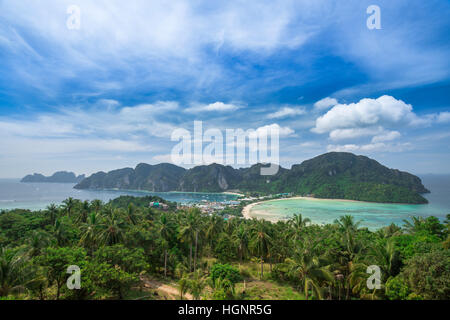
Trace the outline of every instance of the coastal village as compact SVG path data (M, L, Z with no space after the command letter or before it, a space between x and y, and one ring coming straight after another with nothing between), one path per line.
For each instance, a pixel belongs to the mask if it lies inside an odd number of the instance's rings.
M181 204L177 204L177 209L187 209L195 207L199 209L203 213L211 215L215 213L221 212L227 209L237 209L243 205L246 205L260 201L280 199L281 198L288 198L294 195L291 193L283 193L272 195L272 194L264 196L252 196L248 194L244 194L235 192L230 192L227 194L232 194L237 196L237 200L215 201L202 200L199 202L193 202ZM150 202L149 207L165 211L166 211L170 208L167 204L159 202ZM228 219L233 217L235 215L223 214L224 219Z

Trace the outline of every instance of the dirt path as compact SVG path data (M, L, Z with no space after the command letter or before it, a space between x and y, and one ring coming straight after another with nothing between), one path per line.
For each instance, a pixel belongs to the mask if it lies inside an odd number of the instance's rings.
M144 287L152 289L157 291L161 291L169 296L171 300L180 300L180 296L179 289L173 286L168 285L156 280L147 278L141 277L141 279L144 283ZM185 293L183 296L184 299L189 300L193 300L193 296L189 293Z

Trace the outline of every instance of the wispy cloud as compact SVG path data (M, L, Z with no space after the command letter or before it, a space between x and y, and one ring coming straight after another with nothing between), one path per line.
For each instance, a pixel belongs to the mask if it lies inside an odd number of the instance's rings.
M306 113L305 109L301 107L294 107L296 108L290 107L284 107L281 109L273 113L268 114L267 117L269 119L278 119L300 115L302 115Z
M314 148L314 154L326 151L329 143L330 148L363 152L390 150L423 136L442 135L448 128L450 117L447 95L450 74L448 36L449 20L444 13L450 10L450 2L443 0L424 2L413 6L406 0L382 3L382 30L368 30L366 26L366 9L371 1L285 0L246 2L232 0L223 2L199 1L150 1L138 0L127 3L117 0L49 0L44 2L24 1L0 1L0 145L0 169L20 166L20 173L35 164L66 162L69 155L87 168L118 165L116 160L157 161L157 155L168 155L168 138L174 128L191 126L193 120L204 120L207 127L222 128L259 128L279 126L283 138L296 147L303 143L303 150L281 149L286 159L304 158L306 147ZM70 30L66 28L67 6L77 4L81 10L81 30ZM444 138L437 147L432 141L428 147L444 154L441 159L448 158L450 153L440 146ZM422 88L421 99L409 99L418 87ZM433 90L439 90L442 103L433 98ZM46 160L36 161L41 156Z
M207 105L197 104L195 105L185 109L186 112L191 113L212 112L228 112L235 111L241 108L241 106L234 104L228 104L221 102L214 102L216 103L206 104Z
M314 104L314 108L320 111L328 109L333 106L337 105L338 103L338 102L335 98L331 98L327 97L318 101Z

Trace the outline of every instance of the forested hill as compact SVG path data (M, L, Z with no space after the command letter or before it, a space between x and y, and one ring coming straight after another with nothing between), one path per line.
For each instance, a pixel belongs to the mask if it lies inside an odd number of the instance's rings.
M45 176L41 174L35 173L32 175L28 175L24 177L21 181L21 182L32 183L78 183L85 179L85 175L81 175L77 176L72 172L60 171L55 173L51 176Z
M96 173L80 182L75 188L80 189L133 189L155 191L222 192L228 190L239 190L243 192L276 193L287 192L299 195L310 195L320 198L330 198L392 203L411 203L416 204L427 203L427 200L420 194L429 192L418 177L409 173L387 168L376 161L364 156L359 156L349 153L331 152L306 161L289 169L281 168L275 176L260 176L261 163L248 168L236 169L218 164L199 166L188 170L171 164L161 164L157 165L139 164L135 169L129 168L115 170L107 173L103 172Z

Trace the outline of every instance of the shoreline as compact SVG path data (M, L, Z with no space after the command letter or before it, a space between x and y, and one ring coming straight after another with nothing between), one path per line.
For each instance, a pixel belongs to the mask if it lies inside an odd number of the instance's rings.
M252 203L246 206L242 209L242 214L245 220L246 219L252 219L253 217L251 215L251 210L255 205L268 201L262 201L258 202Z
M240 193L235 192L231 192L225 191L226 192L222 192L222 194L235 195L241 197L245 197L245 195Z
M362 203L377 203L375 202L371 202L355 200L345 199L337 199L319 198L300 196L293 196L295 197L277 199L265 200L249 204L243 208L242 213L243 217L246 219L261 218L270 221L274 221L274 222L278 221L283 218L277 218L267 219L260 215L251 215L251 211L253 207L259 204L268 202L288 200L302 200L325 201L335 201L339 202ZM380 203L378 204L413 205L417 205L415 204L389 203Z

